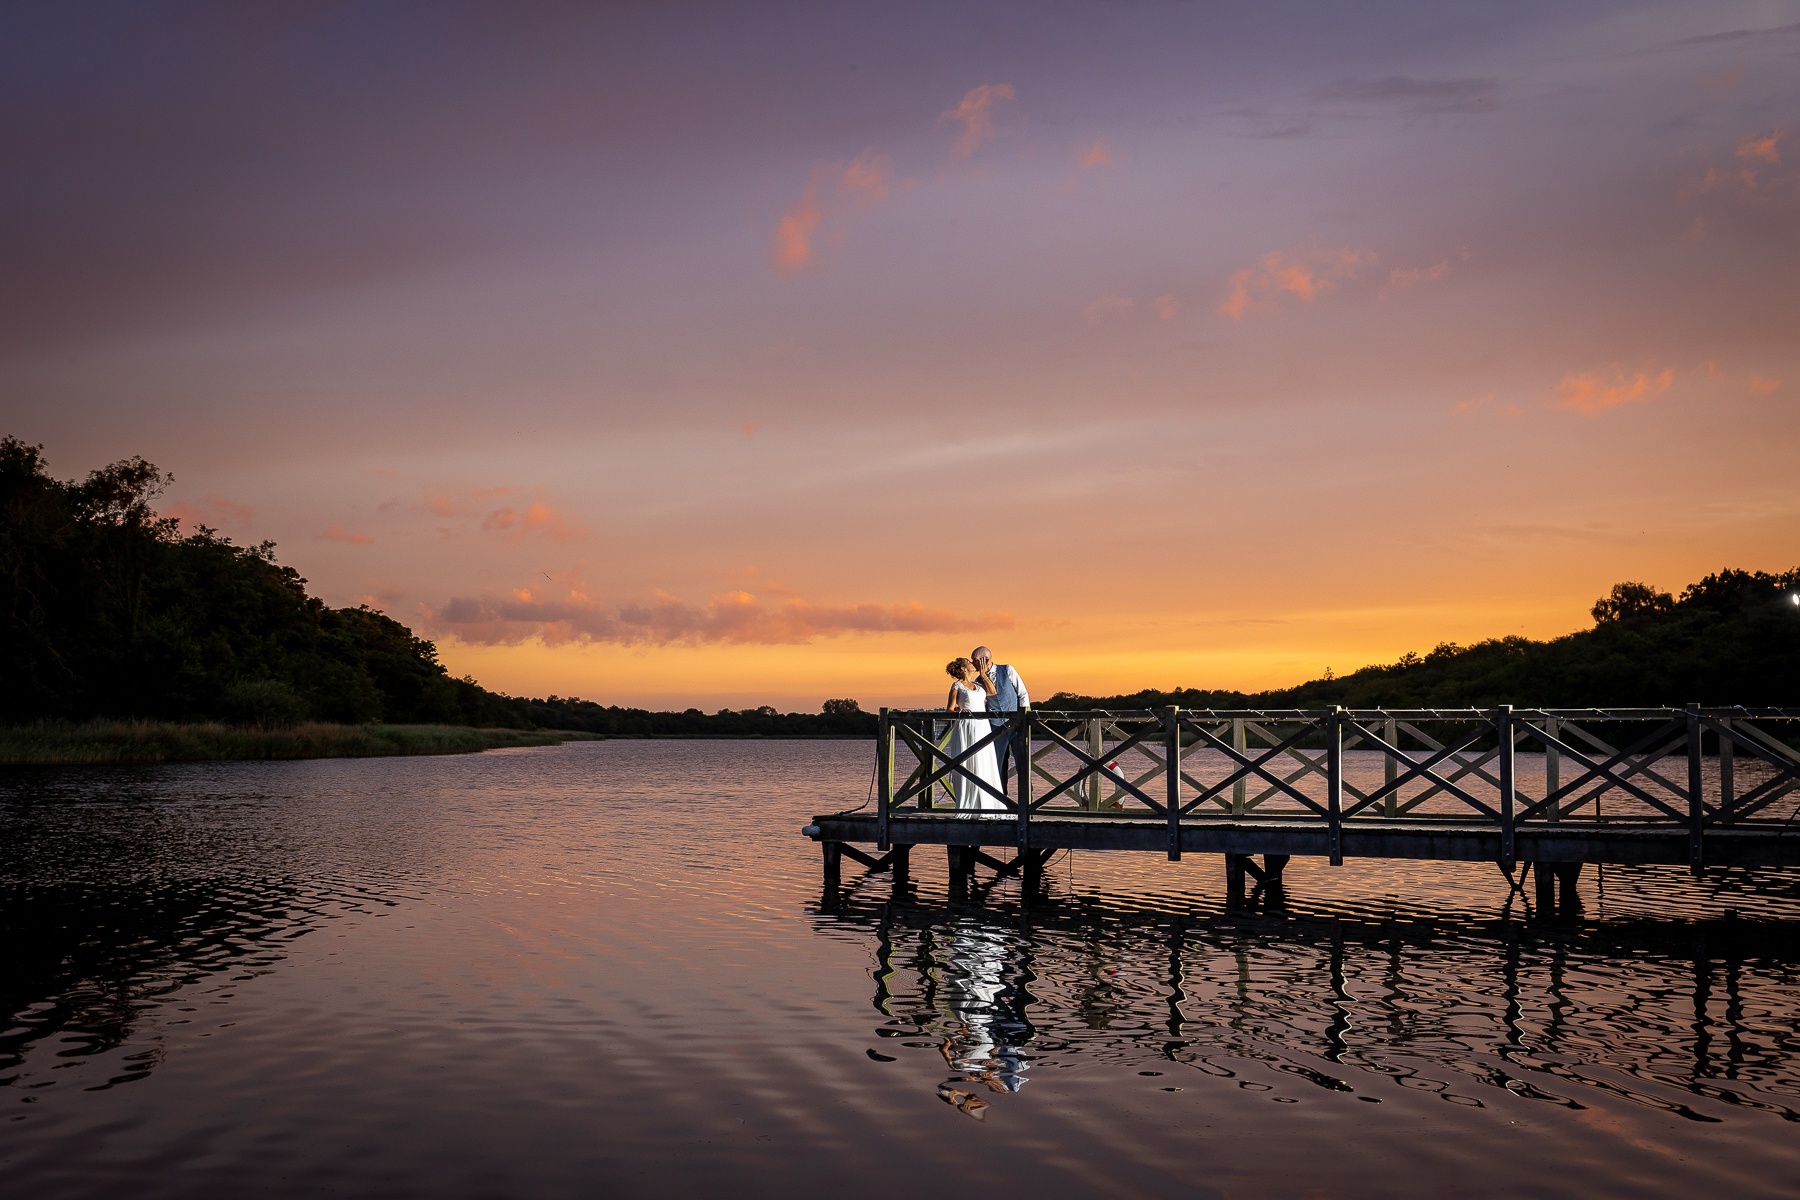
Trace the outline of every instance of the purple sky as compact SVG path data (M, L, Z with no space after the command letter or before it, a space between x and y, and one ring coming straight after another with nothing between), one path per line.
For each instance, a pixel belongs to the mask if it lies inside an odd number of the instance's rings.
M334 603L371 600L441 642L449 664L498 687L664 705L858 696L867 704L937 694L937 665L978 637L1034 670L1035 689L1278 684L1455 639L1579 628L1591 599L1625 577L1673 587L1726 565L1778 570L1800 563L1800 421L1800 4L1504 5L391 6L9 6L0 16L0 413L66 476L138 452L176 473L170 504L245 541L267 537Z

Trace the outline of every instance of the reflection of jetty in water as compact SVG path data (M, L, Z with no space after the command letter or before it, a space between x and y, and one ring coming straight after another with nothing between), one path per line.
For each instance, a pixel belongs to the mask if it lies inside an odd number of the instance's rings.
M1388 916L1297 917L1239 912L1203 914L1109 907L1086 895L1002 911L917 902L904 888L890 902L829 893L816 918L821 932L873 941L877 1059L941 1053L952 1071L937 1093L977 1117L995 1094L1017 1091L1030 1075L1091 1063L1133 1068L1154 1087L1230 1086L1290 1104L1312 1086L1355 1094L1373 1103L1396 1086L1435 1094L1445 1102L1482 1107L1496 1091L1580 1110L1600 1091L1703 1123L1767 1115L1800 1122L1800 945L1787 925L1731 919L1530 923L1517 920Z

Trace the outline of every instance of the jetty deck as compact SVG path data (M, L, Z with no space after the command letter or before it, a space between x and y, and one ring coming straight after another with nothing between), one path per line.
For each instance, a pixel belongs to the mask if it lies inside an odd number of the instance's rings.
M1290 858L1493 861L1509 874L1530 867L1541 903L1572 907L1583 863L1677 864L1698 873L1711 866L1800 866L1800 710L1693 707L1687 708L1362 710L1234 710L1028 711L1001 715L883 709L879 715L874 809L817 815L803 832L821 845L827 884L838 886L845 857L873 871L907 872L915 845L945 845L952 893L965 892L978 867L1019 875L1033 888L1052 853L1079 850L1223 855L1229 897L1240 898L1247 884L1278 889ZM1027 764L1008 789L996 789L967 769L973 754L1009 740L1015 761ZM992 722L986 736L960 755L949 752L953 721ZM986 799L989 812L958 812L951 784L960 778Z

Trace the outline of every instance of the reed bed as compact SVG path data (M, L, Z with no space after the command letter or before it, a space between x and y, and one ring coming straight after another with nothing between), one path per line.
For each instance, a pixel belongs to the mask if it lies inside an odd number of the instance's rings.
M435 725L355 725L308 723L282 728L261 728L215 723L183 723L137 720L97 720L85 722L46 722L0 728L0 765L55 765L292 759L460 754L499 748L543 746L571 739L570 733Z

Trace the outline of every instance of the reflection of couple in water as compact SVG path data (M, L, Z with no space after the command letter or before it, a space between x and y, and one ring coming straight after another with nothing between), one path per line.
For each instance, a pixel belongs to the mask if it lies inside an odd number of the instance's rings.
M1030 697L1021 678L1011 665L994 663L988 647L978 646L968 658L953 659L945 668L954 681L948 694L946 707L949 712L1010 714L1030 708ZM992 788L992 793L967 776L953 772L953 786L958 813L1007 812L999 796L1006 792L1010 768L1016 765L1023 775L1023 730L1013 730L975 751L962 761L962 768ZM1004 731L1006 720L959 719L953 721L948 753L954 758L960 757L995 731Z
M944 1010L958 1025L945 1035L940 1050L955 1075L938 1087L938 1096L971 1117L982 1120L989 1103L978 1094L979 1087L995 1093L1017 1092L1022 1086L1030 1063L1017 1044L1030 1035L1015 994L1008 992L1005 976L1006 948L1001 933L964 923L951 937L943 990Z

